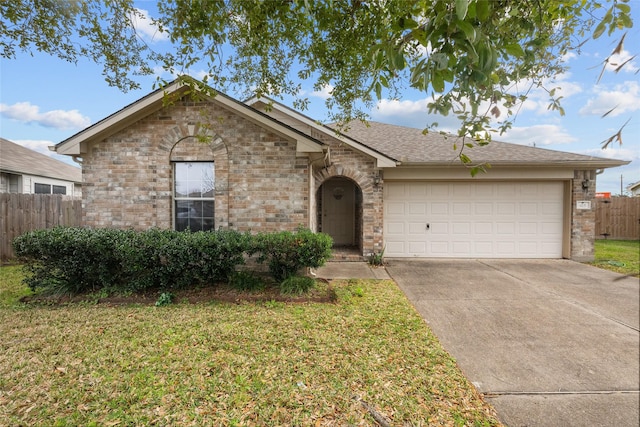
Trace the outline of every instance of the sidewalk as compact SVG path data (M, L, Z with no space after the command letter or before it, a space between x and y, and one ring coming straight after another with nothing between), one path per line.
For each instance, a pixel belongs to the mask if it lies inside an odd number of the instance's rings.
M317 278L330 279L369 279L390 280L390 277L384 267L373 267L365 262L328 262L322 267L318 268L315 272Z

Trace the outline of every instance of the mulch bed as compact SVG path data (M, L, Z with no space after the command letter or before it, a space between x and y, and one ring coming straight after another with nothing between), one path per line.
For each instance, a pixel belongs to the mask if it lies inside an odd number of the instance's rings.
M286 303L305 303L309 302L326 303L334 303L338 299L335 291L327 281L327 286L316 288L303 295L282 295L276 286L269 286L260 291L239 291L225 284L220 284L192 289L176 290L168 290L173 296L173 303L188 303L193 304L215 302L235 303L276 301ZM141 293L122 295L110 295L102 298L95 293L80 294L71 296L67 295L42 295L38 294L22 297L20 301L27 304L57 306L81 303L89 303L110 306L116 306L136 304L141 305L154 305L163 291L155 288Z

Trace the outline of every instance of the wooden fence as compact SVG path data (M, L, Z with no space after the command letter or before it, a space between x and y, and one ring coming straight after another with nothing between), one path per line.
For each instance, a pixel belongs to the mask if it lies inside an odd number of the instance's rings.
M640 197L613 197L610 199L596 199L596 224L595 228L596 232L596 239L601 239L605 238L612 239L631 240L640 239Z
M52 228L56 226L81 226L81 199L72 199L68 196L58 195L28 194L0 193L0 261L5 261L14 257L11 243L15 237L32 230Z

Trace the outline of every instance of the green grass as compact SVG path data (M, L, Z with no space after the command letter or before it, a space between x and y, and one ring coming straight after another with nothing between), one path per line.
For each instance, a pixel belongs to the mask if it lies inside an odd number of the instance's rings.
M598 267L624 274L635 275L639 275L640 271L640 240L607 240L603 239L595 241L595 260L591 264Z
M22 267L17 265L11 266L0 266L0 308L12 306L16 305L23 296L31 295L32 293L29 288L25 286L21 283L23 276L22 271Z
M9 304L0 310L0 425L214 425L219 426L322 425L375 425L371 415L356 395L396 425L499 425L493 410L474 389L392 281L334 281L340 301L335 304L286 304L278 302L234 304L177 304L166 307L140 306L113 307L84 304L52 307ZM11 303L22 292L18 272L2 268L2 299Z

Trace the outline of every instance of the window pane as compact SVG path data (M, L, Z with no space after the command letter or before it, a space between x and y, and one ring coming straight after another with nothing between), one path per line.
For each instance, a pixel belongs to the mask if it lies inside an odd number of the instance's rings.
M35 194L51 194L51 185L47 184L43 184L35 183L34 190Z
M212 162L182 162L176 163L175 172L175 196L182 198L202 198L213 197L214 186L214 167Z
M53 194L59 194L66 195L66 186L63 186L53 185Z
M214 201L194 200L177 200L175 203L175 213L176 211L175 227L177 231L191 230L192 231L206 231L214 229Z

